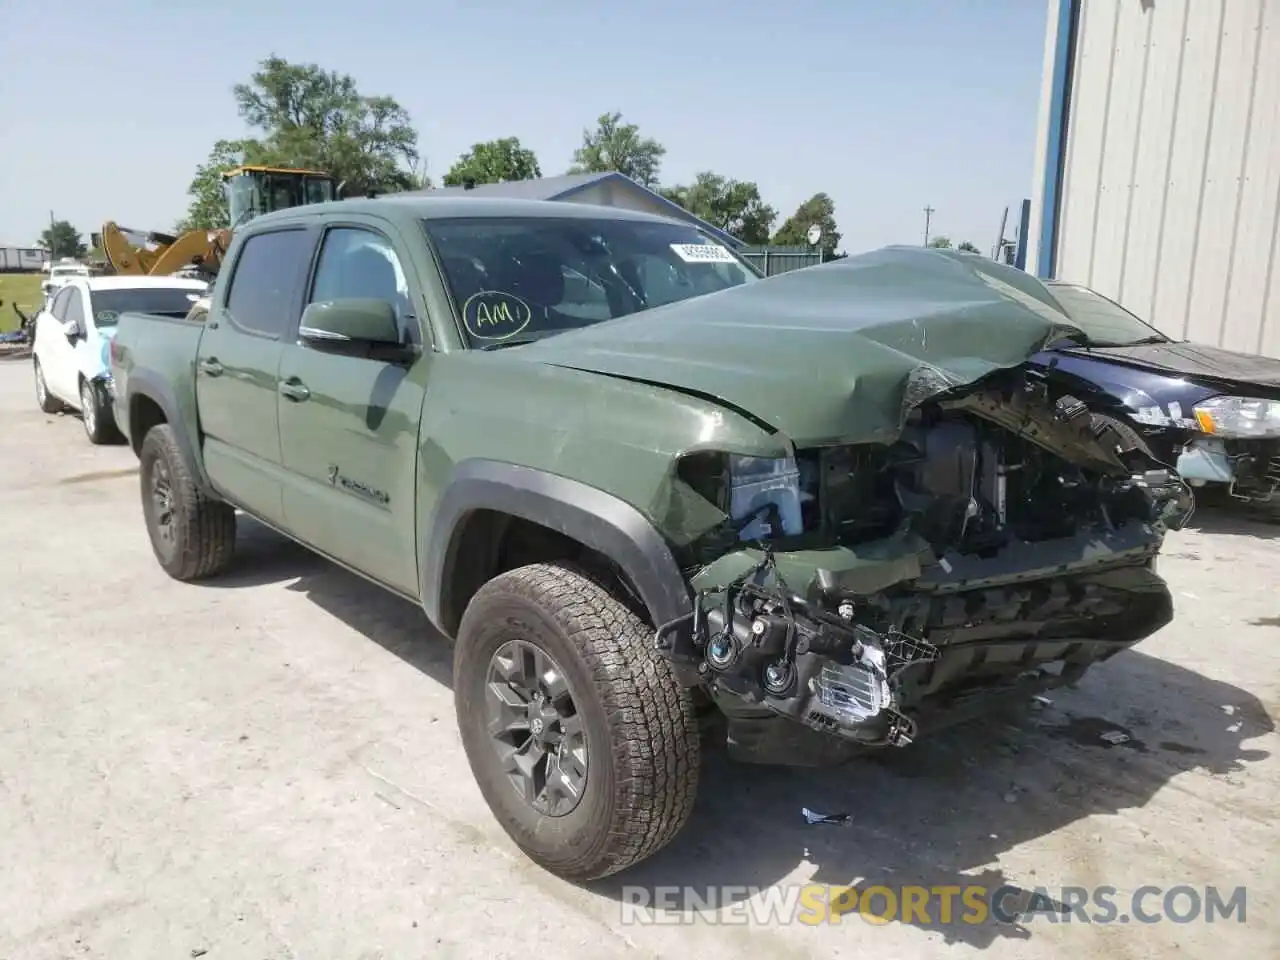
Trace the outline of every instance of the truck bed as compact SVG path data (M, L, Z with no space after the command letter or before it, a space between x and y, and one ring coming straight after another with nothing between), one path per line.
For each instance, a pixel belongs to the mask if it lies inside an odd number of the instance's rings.
M112 398L116 424L136 450L143 437L132 435L137 411L130 408L130 385L146 382L149 388L161 390L194 436L197 419L194 401L195 361L204 327L201 321L149 313L127 312L120 315L111 350Z

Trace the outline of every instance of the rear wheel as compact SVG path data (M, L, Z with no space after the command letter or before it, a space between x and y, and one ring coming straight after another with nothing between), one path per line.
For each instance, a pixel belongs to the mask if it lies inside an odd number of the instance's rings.
M500 575L480 589L465 611L455 648L454 677L457 717L466 754L483 796L503 829L532 860L560 877L581 882L617 873L656 853L680 831L691 813L699 777L700 745L693 693L677 683L667 663L654 650L651 629L602 581L573 566L535 563Z
M39 359L35 359L33 364L37 402L41 410L46 413L57 413L63 409L63 404L48 391L47 385Z
M84 429L90 442L97 445L115 442L122 438L116 428L113 414L101 387L95 382L82 379L80 385L81 412Z
M174 579L188 581L214 575L226 567L232 556L236 532L235 510L229 504L207 497L196 484L185 463L172 428L164 423L151 429L144 438L140 453L140 470L142 503L147 529L155 555L162 568Z

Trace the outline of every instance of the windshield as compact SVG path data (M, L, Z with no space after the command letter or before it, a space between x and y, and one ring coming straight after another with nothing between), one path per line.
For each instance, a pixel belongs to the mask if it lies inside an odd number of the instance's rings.
M758 280L761 276L724 246L710 240L693 227L671 223L602 219L537 217L425 220L424 227L437 250L470 347L523 342Z
M116 326L120 312L144 312L179 318L185 317L193 304L203 293L200 289L189 287L150 287L146 288L92 290L91 295L95 326L100 327L111 327Z
M1053 296L1062 306L1073 322L1085 331L1092 346L1126 346L1140 343L1163 342L1169 340L1163 334L1111 300L1086 287L1066 284L1052 284L1049 288Z

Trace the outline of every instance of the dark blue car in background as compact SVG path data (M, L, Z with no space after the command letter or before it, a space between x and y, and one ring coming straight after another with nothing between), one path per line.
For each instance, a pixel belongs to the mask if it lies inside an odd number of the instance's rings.
M1085 286L1050 281L1049 290L1073 321L1089 335L1087 344L1059 343L1034 358L1034 364L1088 404L1103 420L1111 418L1158 459L1174 468L1192 486L1218 485L1235 499L1262 505L1280 520L1280 360L1169 338L1115 302Z

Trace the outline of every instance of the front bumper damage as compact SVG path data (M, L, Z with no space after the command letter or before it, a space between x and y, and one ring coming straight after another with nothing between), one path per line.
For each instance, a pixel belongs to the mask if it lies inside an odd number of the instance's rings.
M1229 494L1237 500L1265 503L1280 498L1280 438L1227 439L1209 436L1194 436L1180 449L1176 465L1180 476L1194 486L1216 483L1227 485Z
M1172 596L1154 566L1166 530L1184 525L1194 505L1187 488L1172 471L1139 454L1106 465L1108 443L1096 444L1072 398L1054 405L996 391L949 400L950 410L915 435L926 454L921 474L932 486L910 491L897 486L902 518L893 532L855 542L754 542L730 550L691 571L694 610L688 622L659 628L655 641L686 685L702 687L727 719L729 751L741 760L789 765L822 765L869 747L905 746L922 734L985 712L997 701L1077 682L1087 669L1149 636L1173 619ZM1007 478L1045 473L1040 461L1010 459L1023 441L1041 451L1056 451L1062 465L1086 463L1101 494L1088 516L1063 492L1051 534L1014 522L1016 497L1024 506L1041 493ZM951 496L959 507L961 537L953 542L938 535L936 506ZM963 529L982 525L979 512L1000 520L975 538Z
M847 747L905 746L921 735L984 712L996 701L1076 682L1090 666L1140 641L1172 620L1172 597L1153 567L1158 548L1149 528L1135 522L1104 537L1092 536L1050 545L1034 559L1019 551L991 561L933 555L928 546L905 539L867 551L847 547L787 554L750 549L725 556L695 576L696 603L692 629L682 644L672 636L658 640L689 681L706 688L729 722L730 749L741 759L806 766L843 753L832 737Z

